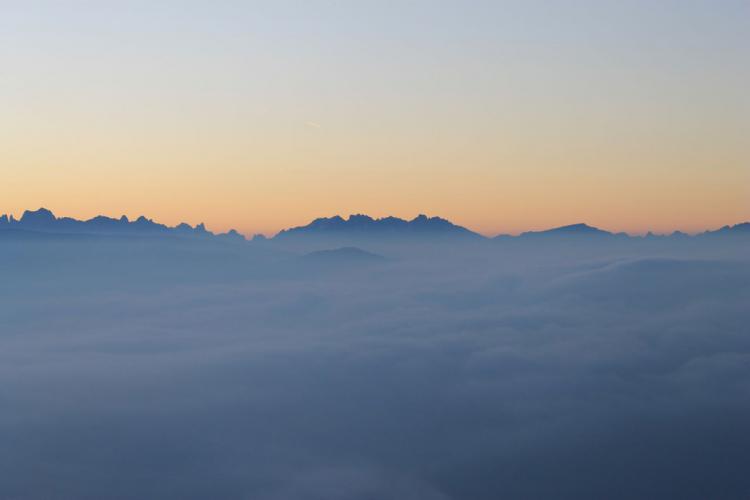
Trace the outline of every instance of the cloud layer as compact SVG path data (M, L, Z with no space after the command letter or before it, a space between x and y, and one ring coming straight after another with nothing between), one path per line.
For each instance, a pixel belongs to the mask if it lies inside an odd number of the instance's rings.
M176 280L177 273L155 273L169 263L155 258L142 273L154 278L131 284L121 272L131 264L123 261L93 281L81 262L65 271L24 274L22 266L10 266L0 305L0 437L0 499L181 498L328 499L746 498L750 493L746 471L750 456L750 267L739 248L695 255L556 255L552 248L534 255L462 255L430 260L389 260L375 265L287 275L200 274ZM207 264L203 257L186 258L185 269ZM53 285L41 286L43 276L55 277Z

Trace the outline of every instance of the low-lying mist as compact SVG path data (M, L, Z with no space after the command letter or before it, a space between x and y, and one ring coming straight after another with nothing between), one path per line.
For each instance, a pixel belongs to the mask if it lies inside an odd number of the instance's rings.
M738 499L750 497L750 269L745 240L649 245L545 241L477 248L473 246L347 249L307 254L265 246L158 239L73 238L0 243L0 499L235 499L664 499Z

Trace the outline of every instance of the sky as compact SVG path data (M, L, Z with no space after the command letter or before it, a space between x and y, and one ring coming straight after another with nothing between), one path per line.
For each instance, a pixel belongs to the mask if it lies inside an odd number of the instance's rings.
M99 214L136 216L144 214L166 224L205 222L209 229L270 233L323 216L354 213L411 218L421 213L439 215L485 234L510 233L583 222L618 231L696 231L750 219L750 12L747 1L473 1L353 1L196 2L8 1L0 4L0 211L17 214L43 206L63 215L87 218Z

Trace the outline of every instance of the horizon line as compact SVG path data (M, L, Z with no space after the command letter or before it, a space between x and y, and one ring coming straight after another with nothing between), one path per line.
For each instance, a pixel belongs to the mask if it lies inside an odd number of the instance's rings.
M257 235L269 239L273 238L281 233L288 230L307 226L317 220L325 220L338 218L347 221L358 216L363 216L375 221L393 218L408 222L412 222L422 217L430 219L441 219L485 238L491 239L502 236L516 237L529 233L535 233L576 226L585 226L608 232L614 235L626 235L632 237L643 237L650 234L658 236L667 236L677 233L686 234L692 236L740 224L747 223L750 219L732 224L725 224L713 229L709 228L693 231L686 231L675 229L668 232L656 232L652 230L647 230L639 232L617 231L611 231L603 227L591 225L581 221L539 229L527 229L516 233L512 232L501 232L490 234L477 231L466 225L457 224L450 219L441 216L429 215L421 213L411 219L392 215L381 217L374 217L362 212L350 213L347 217L340 214L328 216L307 218L308 222L297 225L291 225L275 231L271 234L261 232L243 233L234 228L230 228L223 232L214 233L211 229L207 228L203 222L193 224L183 221L172 226L158 221L153 218L143 215L132 218L124 214L118 217L106 215L100 213L90 218L78 219L71 216L58 216L55 211L45 207L40 207L35 210L25 209L18 219L12 212L0 213L0 221L7 217L8 221L20 222L27 213L37 213L43 210L51 213L56 220L63 219L70 219L82 222L87 222L100 217L104 217L114 220L120 220L124 219L131 223L143 218L153 223L163 225L170 229L174 229L183 224L187 224L192 228L202 227L216 235L235 232L241 235L248 241Z

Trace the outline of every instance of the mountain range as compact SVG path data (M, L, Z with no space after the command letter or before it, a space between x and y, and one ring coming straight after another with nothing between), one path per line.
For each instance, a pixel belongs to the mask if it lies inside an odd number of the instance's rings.
M313 237L352 237L386 239L398 238L417 239L441 239L445 238L469 240L479 240L485 237L466 228L439 217L428 217L424 215L420 215L411 220L406 220L394 217L388 217L376 219L362 214L354 214L345 219L339 216L315 219L310 224L283 230L276 235L273 239L281 241Z
M131 221L125 216L114 218L100 215L88 220L79 220L68 217L57 218L49 209L41 208L34 211L26 210L19 220L10 215L0 215L0 230L14 230L61 234L146 235L164 235L187 236L202 238L217 238L240 241L244 241L244 237L235 230L220 234L215 234L207 230L203 223L193 226L183 223L173 227L158 223L143 216Z
M490 240L523 240L555 237L572 238L588 237L601 238L607 237L636 238L623 233L614 233L581 223L564 226L542 231L529 231L518 236L502 235L490 238L453 223L443 218L420 215L410 220L394 217L374 218L359 213L345 218L338 216L316 219L306 225L283 230L270 239L259 235L252 239L254 243L270 241L282 243L315 240L331 240L335 241L362 240L392 241L397 240L434 242L444 240L470 242ZM101 215L87 220L79 220L68 217L56 217L49 209L41 208L34 211L26 210L19 220L7 215L0 215L0 234L20 233L157 236L174 236L244 242L246 238L235 230L217 234L207 230L204 224L194 226L184 223L171 227L141 216L131 221L125 216L114 218ZM746 222L731 226L727 225L715 231L706 231L695 236L719 236L750 235L750 222ZM686 234L677 231L667 236L649 234L642 238L691 237Z

